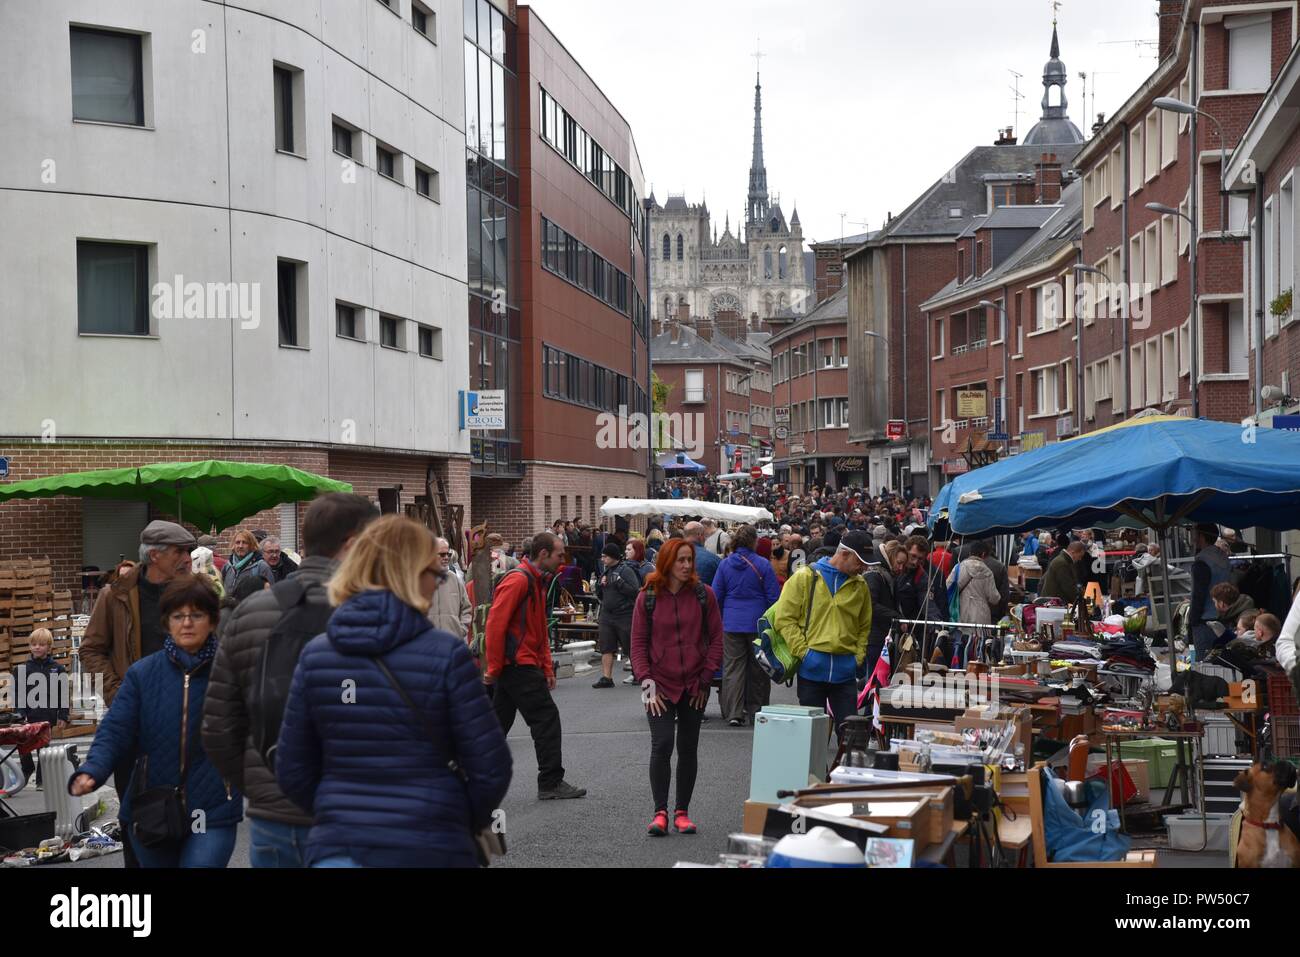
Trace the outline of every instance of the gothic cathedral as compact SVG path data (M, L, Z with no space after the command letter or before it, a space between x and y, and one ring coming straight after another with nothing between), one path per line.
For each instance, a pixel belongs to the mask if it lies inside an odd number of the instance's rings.
M777 315L802 315L813 306L813 270L810 253L806 253L797 208L788 222L780 206L769 196L762 147L761 78L756 80L753 150L743 235L733 234L728 214L721 238L711 224L707 203L688 204L683 196L671 196L662 206L651 196L652 318L664 321L675 319L686 321L699 317L743 322L755 329Z

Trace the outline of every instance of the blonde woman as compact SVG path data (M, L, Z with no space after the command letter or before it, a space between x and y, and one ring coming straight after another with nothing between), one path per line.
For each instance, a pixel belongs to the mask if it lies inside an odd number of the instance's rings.
M427 528L402 516L387 516L371 524L358 536L329 585L330 603L336 607L326 632L304 647L295 675L279 738L275 769L280 787L289 798L314 817L304 860L313 867L472 867L478 862L471 833L490 825L511 780L511 755L465 641L435 629L427 617L440 570L435 538Z
M245 529L239 529L232 538L232 553L223 572L223 585L226 594L233 594L237 585L241 580L251 577L259 577L274 585L275 581L273 573L262 559L256 539L251 532Z

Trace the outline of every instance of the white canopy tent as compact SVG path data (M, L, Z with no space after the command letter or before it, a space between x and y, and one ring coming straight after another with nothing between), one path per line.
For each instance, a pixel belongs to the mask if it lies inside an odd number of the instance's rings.
M601 506L600 513L604 517L623 516L643 516L652 517L663 516L711 518L718 521L749 523L774 520L772 513L765 509L721 503L699 501L690 499L610 499Z

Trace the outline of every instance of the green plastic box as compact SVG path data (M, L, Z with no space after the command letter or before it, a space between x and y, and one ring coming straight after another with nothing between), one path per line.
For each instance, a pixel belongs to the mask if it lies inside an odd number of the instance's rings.
M1151 789L1167 787L1177 762L1178 746L1176 742L1158 738L1128 741L1119 744L1120 757L1124 759L1143 760L1148 761L1149 785Z

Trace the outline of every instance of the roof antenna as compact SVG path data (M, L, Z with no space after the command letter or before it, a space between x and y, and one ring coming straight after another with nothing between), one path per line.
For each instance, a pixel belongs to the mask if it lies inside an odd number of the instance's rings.
M1025 97L1019 90L1019 82L1023 78L1023 74L1019 73L1014 70L1008 69L1008 72L1012 74L1014 78L1013 84L1010 88L1013 93L1013 100L1015 135L1018 141L1019 138L1019 129L1020 103Z

